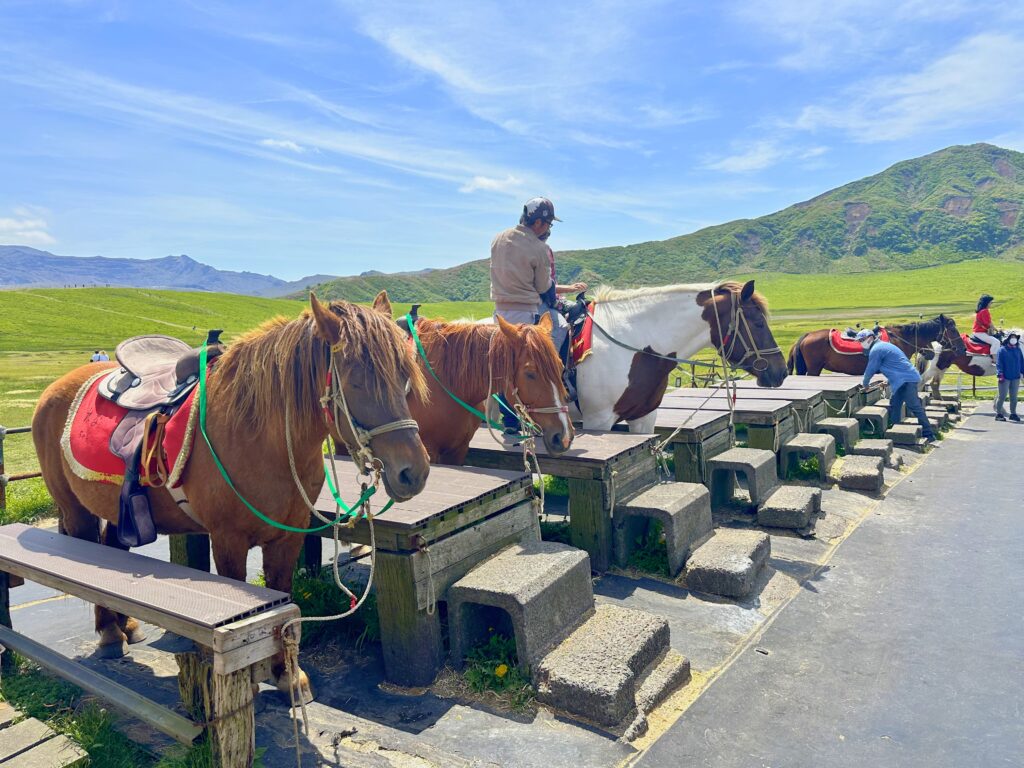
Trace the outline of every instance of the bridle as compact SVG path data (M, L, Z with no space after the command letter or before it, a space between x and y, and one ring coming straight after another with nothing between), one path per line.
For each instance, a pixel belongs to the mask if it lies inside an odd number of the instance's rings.
M962 346L964 345L957 332L955 336L957 342L950 342L947 338L947 334L954 333L949 323L949 318L944 322L936 318L931 321L926 322L939 322L941 330L936 340L940 342L945 342L949 346L943 345L939 352L950 351L957 355L964 354L957 351L957 343ZM912 346L908 339L896 333L890 328L886 328L890 338L902 342L912 349L911 354L915 352L919 353L924 347L920 342L920 327L921 323L913 323L914 327L914 343Z
M341 382L341 377L336 354L342 348L339 342L328 349L328 365L324 393L319 402L329 431L332 425L347 424L356 443L354 447L340 428L338 431L346 445L350 455L363 469L363 474L367 474L372 467L378 471L384 466L372 451L371 442L377 436L399 430L410 429L418 431L419 427L417 422L411 418L394 420L369 429L359 424L353 416L347 402Z
M568 404L547 406L527 406L520 397L518 385L514 387L507 395L515 415L519 418L520 422L533 432L539 435L543 430L528 416L532 414L568 414L569 410ZM500 407L505 407L493 390L494 377L492 367L493 356L492 352L493 344L497 334L502 331L496 326L489 340L487 357L488 363L488 400L493 396ZM503 378L514 380L514 378L507 373Z
M781 354L781 348L777 346L766 348L759 348L754 339L752 330L742 310L742 299L737 302L736 291L729 290L730 302L729 323L724 335L722 334L720 313L715 305L714 310L719 339L719 353L724 363L734 368L743 368L748 358L755 358L749 367L759 373L767 370L769 363L765 356L776 353ZM741 343L744 350L743 356L735 362L731 359L736 347L737 342ZM712 304L716 303L712 297Z

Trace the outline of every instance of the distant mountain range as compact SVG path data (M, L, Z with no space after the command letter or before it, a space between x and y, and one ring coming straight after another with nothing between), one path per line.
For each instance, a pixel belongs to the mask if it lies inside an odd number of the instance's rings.
M986 144L951 147L923 157L901 162L882 172L760 218L738 220L668 240L556 254L560 282L581 280L624 287L707 280L749 272L834 273L909 269L979 258L1024 259L1024 154ZM318 287L318 295L366 302L386 288L394 301L409 302L488 299L489 282L488 260L484 259L425 274L371 274L339 278Z
M667 240L557 254L560 282L580 280L623 287L706 280L750 272L835 273L909 269L980 258L1024 259L1024 154L986 144L951 147L895 166L763 217L733 221ZM489 261L481 259L450 268L387 274L372 270L350 277L314 275L290 282L257 273L221 271L182 255L150 260L64 257L22 246L0 246L0 288L74 285L143 287L224 292L268 297L304 294L306 287L316 285L319 296L368 302L383 288L399 303L488 299Z
M302 291L307 287L333 279L331 275L314 275L294 281L285 281L275 277L256 273L219 270L184 255L145 260L141 259L60 256L25 246L0 246L0 288L83 286L107 286L221 292L266 297L278 297Z

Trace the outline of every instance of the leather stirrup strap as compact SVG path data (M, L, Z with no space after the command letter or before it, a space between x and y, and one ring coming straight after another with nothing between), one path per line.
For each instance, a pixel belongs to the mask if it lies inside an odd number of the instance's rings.
M170 418L167 414L160 412L155 412L146 417L142 440L140 460L140 481L143 485L151 487L165 486L169 475L162 446L166 425ZM152 466L153 472L149 472Z
M156 533L146 489L139 482L138 462L141 457L142 443L140 442L131 462L126 465L125 480L120 493L117 535L121 544L126 547L138 547L155 541Z

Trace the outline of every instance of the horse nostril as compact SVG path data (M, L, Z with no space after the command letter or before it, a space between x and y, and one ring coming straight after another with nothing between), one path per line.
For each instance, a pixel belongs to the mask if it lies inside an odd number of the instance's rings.
M555 447L561 447L562 443L562 438L561 433L557 433L552 437L552 442Z
M399 483L405 487L412 487L416 481L409 467L407 467L402 469L398 476Z

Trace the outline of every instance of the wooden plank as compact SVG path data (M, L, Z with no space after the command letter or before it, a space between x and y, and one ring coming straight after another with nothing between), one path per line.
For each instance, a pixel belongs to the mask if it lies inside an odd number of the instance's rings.
M422 686L431 684L441 668L445 654L438 612L429 613L418 605L411 556L378 551L376 558L378 608L385 673L390 682L404 686Z
M673 442L672 447L674 459L676 480L686 482L705 483L707 478L706 465L707 460L723 452L732 446L733 442L732 432L726 428L699 443Z
M610 509L608 508L607 483L597 480L584 480L570 477L568 481L570 501L570 539L573 546L587 551L590 556L592 570L600 573L605 571L611 566L612 546L612 522Z
M51 738L55 734L50 728L35 718L29 718L13 725L3 731L3 738L0 742L0 763Z
M716 412L733 413L735 421L739 423L770 423L790 413L792 407L787 401L779 400L745 399L738 399L731 407L727 399L712 399L705 401L698 398L676 398L664 401L659 408L659 412L666 409L701 410Z
M749 399L768 400L783 400L793 403L812 403L822 401L823 391L797 389L789 390L784 389L752 388L737 388L737 402ZM709 397L713 400L731 398L732 392L724 388L719 390L694 388L681 388L666 393L663 399L662 404L669 400L695 398L704 399Z
M663 438L678 430L674 442L686 442L695 443L728 427L729 421L728 413L707 410L705 411L670 408L660 409L656 411L655 433Z
M9 725L10 725L19 714L12 706L5 702L0 701L0 731Z
M185 744L191 744L202 731L202 727L154 702L134 691L8 628L0 627L0 642L31 659L55 674L88 692L107 700L113 705ZM11 729L5 729L3 742L6 742Z
M0 625L8 628L12 627L12 620L10 610L10 584L11 576L6 572L0 570ZM13 660L10 652L0 647L0 673L9 669L13 666Z
M540 530L537 515L528 501L429 546L429 558L424 552L417 552L410 555L418 609L426 609L431 599L431 589L435 600L444 600L447 589L477 564L513 543L540 539Z
M61 734L57 734L29 751L22 753L2 762L3 768L70 768L84 763L88 756L86 752L69 738Z
M626 451L644 444L649 436L627 433L597 431L577 430L572 446L566 451L556 456L549 456L541 440L537 440L537 455L542 461L547 460L554 462L563 461L575 463L586 462L602 462L610 460ZM471 443L471 450L500 452L521 455L521 447L499 445L488 435L486 430L478 430Z
M229 674L257 663L276 654L282 647L280 639L280 628L286 623L300 616L299 606L292 604L288 604L257 615L218 628L214 631L212 647L214 652L213 663L215 672L219 674Z

